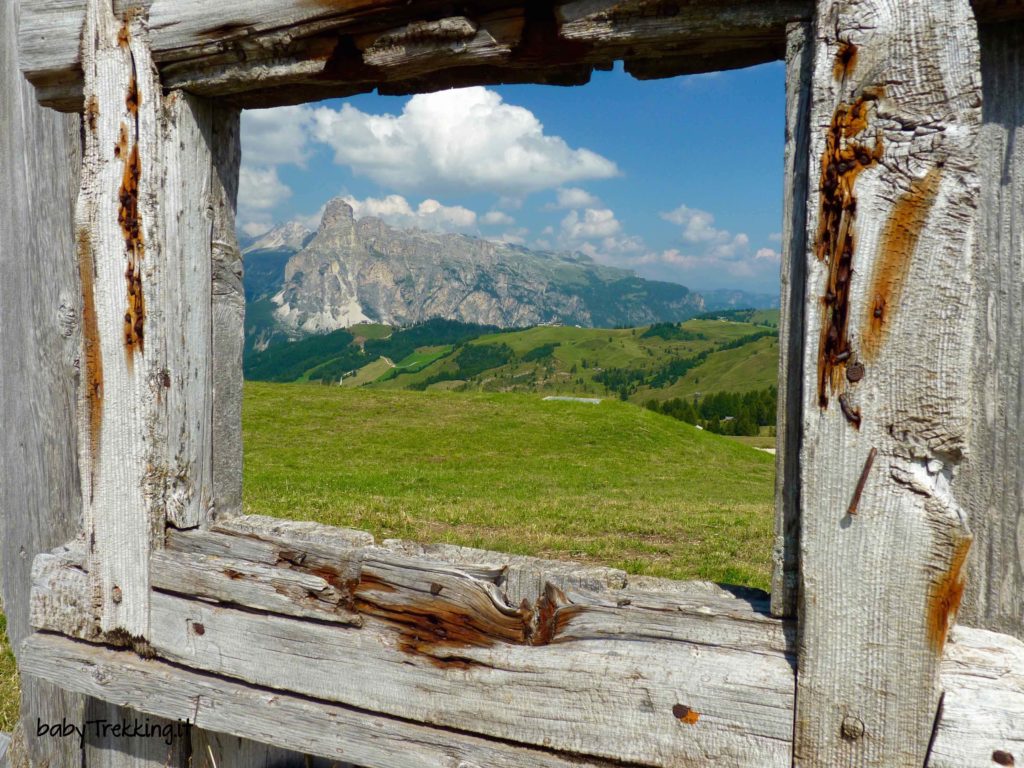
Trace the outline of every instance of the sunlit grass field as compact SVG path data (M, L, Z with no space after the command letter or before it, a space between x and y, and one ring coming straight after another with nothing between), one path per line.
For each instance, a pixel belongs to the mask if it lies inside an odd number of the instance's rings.
M13 730L16 721L19 704L19 689L17 672L13 654L9 645L6 633L6 619L0 612L0 732Z
M369 530L377 536L459 544L514 553L573 559L623 568L629 572L683 579L703 579L768 588L774 458L763 452L627 403L608 400L598 405L545 401L535 395L357 390L315 385L246 383L243 423L245 451L245 511Z

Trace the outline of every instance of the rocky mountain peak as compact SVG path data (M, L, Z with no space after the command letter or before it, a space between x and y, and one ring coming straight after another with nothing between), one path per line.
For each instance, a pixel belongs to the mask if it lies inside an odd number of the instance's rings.
M243 255L258 251L277 250L285 250L294 252L302 249L313 233L308 227L295 219L273 228L256 238L243 251Z
M330 200L326 205L320 225L320 232L327 229L344 228L351 228L355 226L355 221L353 208L341 197L337 197Z

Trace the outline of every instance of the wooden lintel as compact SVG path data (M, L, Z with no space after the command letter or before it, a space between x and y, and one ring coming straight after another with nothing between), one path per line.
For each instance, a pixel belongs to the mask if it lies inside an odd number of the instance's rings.
M266 107L381 89L389 93L431 90L457 85L509 82L566 82L563 72L575 70L571 83L586 82L590 71L623 59L639 77L655 77L747 66L783 57L786 22L811 16L809 0L701 0L684 4L604 0L543 4L479 0L459 7L459 16L446 16L445 4L437 2L400 3L387 0L363 0L346 4L342 12L331 3L309 3L302 0L210 3L196 0L156 0L148 6L148 24L153 56L164 86L227 99L237 107ZM82 110L80 47L85 0L42 0L24 5L19 26L20 64L44 105L67 111Z

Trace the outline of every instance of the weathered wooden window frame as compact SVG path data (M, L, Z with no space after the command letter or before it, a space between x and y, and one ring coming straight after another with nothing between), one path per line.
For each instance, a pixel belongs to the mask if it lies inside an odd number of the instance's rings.
M969 539L959 505L946 489L972 438L969 340L949 341L940 331L973 321L969 273L936 308L880 329L867 318L851 359L849 334L870 301L860 280L874 279L876 320L902 300L923 308L928 290L885 254L916 255L936 275L972 249L978 176L974 142L982 122L974 21L966 0L950 0L893 17L885 3L823 0L813 9L801 2L660 4L583 0L540 11L494 3L469 16L445 17L431 4L387 8L405 20L397 29L374 28L371 1L341 14L299 2L236 4L157 0L145 8L88 0L72 8L39 0L21 10L20 59L43 104L83 113L85 144L75 235L83 286L80 431L84 532L66 547L35 560L32 611L37 633L22 650L21 669L74 690L165 717L366 766L681 765L982 765L1024 743L1014 726L1024 714L1024 646L1005 636L961 627L947 645ZM778 58L786 41L787 121L777 527L772 606L753 593L440 545L374 541L363 533L240 515L241 262L233 232L239 154L238 107L293 103L381 87L382 92L414 92L451 84L513 81L576 83L617 58L641 78L737 66ZM920 83L959 100L957 111L934 113L912 91ZM916 370L910 350L935 370L937 381L902 390L899 376ZM940 49L946 53L936 83L903 64ZM894 113L879 86L881 70L904 99ZM904 546L905 561L867 542L882 535ZM883 425L869 414L889 405L907 418ZM894 206L905 218L896 234L879 227ZM899 582L900 592L863 606L857 600ZM957 30L953 43L937 38L938 18ZM858 237L854 285L847 256ZM892 180L880 176L892 144ZM927 219L939 234L918 234ZM862 537L842 533L874 524Z

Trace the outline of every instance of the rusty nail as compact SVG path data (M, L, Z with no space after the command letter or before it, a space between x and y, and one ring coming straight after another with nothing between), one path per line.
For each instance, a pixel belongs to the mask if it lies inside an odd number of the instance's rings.
M865 373L865 369L863 364L859 362L855 362L846 368L846 373L847 379L852 383L856 383L863 379Z
M864 723L859 718L848 715L843 718L841 729L841 735L846 739L852 741L858 740L864 735L865 729Z
M1011 753L1001 750L995 750L992 754L992 760L999 765L1006 766L1015 766L1015 761L1014 757Z
M847 512L848 515L856 515L860 500L862 494L871 469L877 454L877 448L872 447L867 457L857 484Z
M436 596L440 594L443 588L440 584L435 583L431 583L430 587L430 591L431 595Z
M114 586L111 593L111 598L113 603L118 604L122 603L122 592L119 586Z
M192 622L192 629L195 634L201 636L205 634L205 628L203 624L198 622Z

